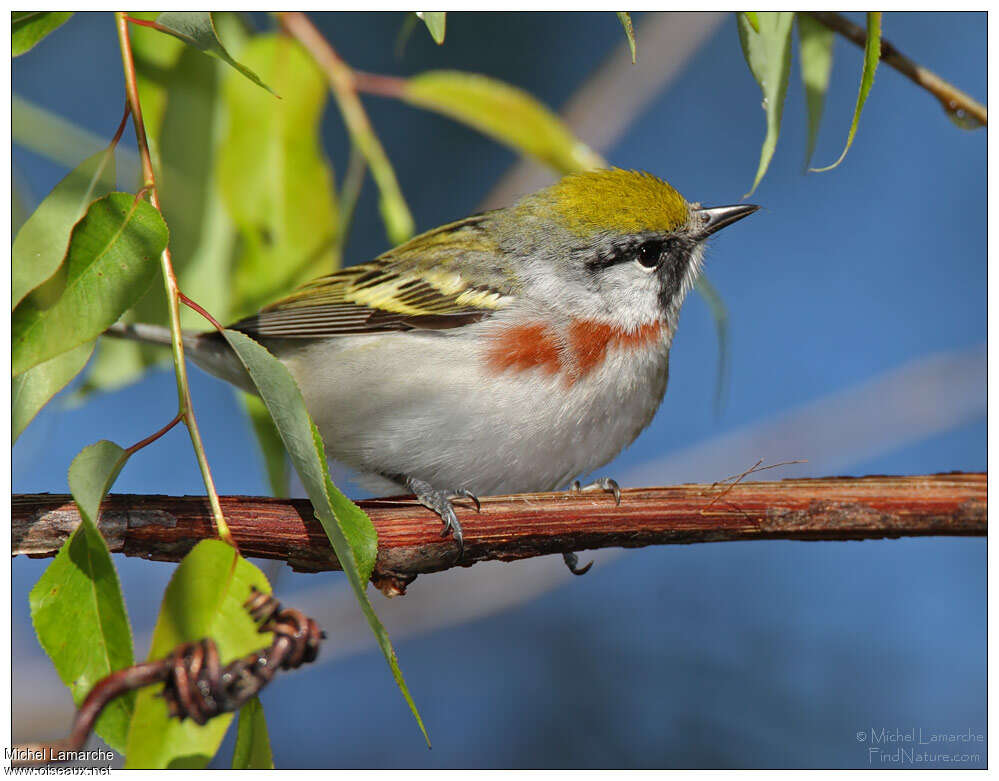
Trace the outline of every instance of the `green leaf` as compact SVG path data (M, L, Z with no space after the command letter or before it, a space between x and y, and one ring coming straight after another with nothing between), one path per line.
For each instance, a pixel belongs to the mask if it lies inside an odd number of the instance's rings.
M759 33L760 31L759 17L757 12L744 12L745 18L752 28L754 32Z
M207 55L215 58L229 65L251 81L275 95L277 94L252 71L232 58L219 40L211 12L164 12L156 18L157 29L172 35L187 43Z
M805 164L807 168L813 155L824 108L824 104L832 67L833 57L834 32L818 22L806 13L796 15L800 47L800 61L802 82L805 88L808 123L808 138Z
M334 487L329 476L322 439L306 409L300 390L286 367L264 348L242 333L227 330L222 333L244 366L272 416L288 452L347 578L389 665L397 683L429 745L425 728L404 680L388 635L367 598L366 585L372 571L377 550L377 537L369 518Z
M832 164L822 168L810 169L817 172L828 171L838 166L845 157L853 141L863 107L874 81L874 76L880 59L881 41L881 12L867 12L867 39L865 47L864 60L861 82L853 117L845 147L838 159Z
M113 191L115 187L115 163L113 150L108 149L94 154L74 169L51 191L21 228L12 244L12 308L16 306L26 295L54 274L65 257L73 227L84 214L91 202Z
M744 198L752 194L762 179L769 165L777 145L790 71L791 47L791 28L794 16L794 12L762 12L757 14L757 33L744 12L738 14L739 37L747 63L763 94L763 106L766 113L767 132L762 147L760 160L753 186Z
M430 71L405 80L400 97L410 104L443 114L473 127L521 153L534 157L562 173L576 172L602 166L603 160L573 135L566 125L551 111L528 93L503 82L482 75L453 71Z
M416 16L423 20L432 38L438 45L442 45L444 41L446 32L446 12L416 12Z
M241 52L242 57L280 89L284 99L276 102L265 98L244 80L232 74L223 81L223 98L229 115L228 132L222 143L217 157L217 177L224 206L237 227L241 241L231 293L234 316L248 315L307 280L339 268L339 255L336 249L337 212L332 169L323 151L321 133L322 112L328 100L325 79L311 58L296 42L283 35L257 35Z
M95 338L116 321L147 289L158 268L158 259L167 242L167 228L158 211L147 202L125 193L113 193L92 204L84 217L73 230L65 262L56 274L21 303L12 314L12 352L14 375L18 374L61 353Z
M52 358L13 378L11 402L12 412L12 442L16 441L20 435L41 409L83 369L93 351L95 342L90 341Z
M237 392L238 397L250 421L262 455L270 489L273 496L285 498L290 495L289 474L287 458L282 440L266 407L259 397L247 393Z
M252 587L270 593L270 587L263 573L220 540L208 539L200 542L184 557L167 586L153 636L149 659L154 660L164 657L180 644L210 638L215 641L222 665L269 645L271 633L260 633L242 604L250 597ZM143 688L137 696L126 756L126 768L203 768L216 753L232 718L232 714L222 714L200 727L190 720L180 721L169 717L165 701L157 696L163 686Z
M232 764L232 769L273 769L274 765L266 722L262 705L257 697L253 697L239 710L238 729Z
M236 229L220 198L216 170L217 155L228 113L221 96L221 76L230 74L269 103L276 103L239 75L174 38L142 26L133 26L140 94L151 145L155 144L162 214L169 227L173 266L182 290L224 322L230 319ZM136 342L102 338L85 381L73 398L76 402L99 390L114 390L135 381L150 367L168 362L170 351ZM122 318L127 321L168 325L169 317L161 273L157 273L146 295ZM181 323L184 328L203 330L207 322L187 307L181 307ZM226 41L237 40L239 29L226 14L216 14L216 22L227 35Z
M623 27L628 41L632 62L634 65L637 61L637 56L635 35L630 13L626 12L617 12L617 16Z
M170 229L170 245L174 269L185 293L224 321L229 317L231 278L230 258L235 240L235 228L219 201L214 173L216 152L226 118L220 98L220 66L190 47L184 47L178 59L161 78L167 102L162 117L159 148L162 163L158 189L163 217ZM166 324L170 321L160 276L160 284L155 284L135 308L131 316L137 322ZM181 309L182 327L202 329L207 325L201 317L185 307ZM236 78L256 92L255 87L234 73Z
M69 486L82 515L96 523L101 502L127 461L129 453L114 443L106 440L102 440L83 449L72 462L68 474Z
M11 13L11 26L12 56L17 57L29 51L46 36L66 22L74 13L67 12L21 11Z
M69 484L81 516L81 522L31 591L29 598L32 621L40 643L51 659L60 677L70 688L75 703L79 705L98 681L116 670L131 666L134 662L130 627L117 575L107 546L96 525L100 504L128 457L127 452L112 442L102 441L83 449L73 461L69 471ZM97 722L96 731L116 751L123 753L134 706L134 695L129 694L112 700Z

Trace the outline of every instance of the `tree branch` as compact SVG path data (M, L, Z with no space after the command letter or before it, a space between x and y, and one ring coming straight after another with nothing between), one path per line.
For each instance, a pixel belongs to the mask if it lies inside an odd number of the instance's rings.
M492 559L509 560L589 548L763 539L838 540L910 536L981 536L986 534L986 474L949 474L923 476L810 479L624 490L619 507L608 493L548 493L483 498L481 514L462 501L457 509L465 532L465 555L455 563L456 547L452 538L440 538L440 519L408 497L360 501L379 532L379 553L374 580L384 591L398 593L417 575ZM201 539L215 537L207 498L148 495L111 495L103 503L99 526L113 553L176 562ZM231 496L220 498L231 531L245 556L278 559L303 572L340 568L308 501ZM39 557L53 556L80 521L74 501L67 495L33 494L12 496L12 553Z
M938 99L946 112L960 120L969 120L980 126L987 126L987 108L954 86L926 68L912 61L886 40L882 39L880 60L904 75ZM866 32L847 18L836 12L805 12L823 25L846 38L862 48L866 46Z

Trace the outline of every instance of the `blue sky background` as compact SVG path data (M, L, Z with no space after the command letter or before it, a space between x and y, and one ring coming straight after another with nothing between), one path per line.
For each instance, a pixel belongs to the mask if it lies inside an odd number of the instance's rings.
M376 650L283 677L263 695L278 767L890 767L868 753L870 731L986 732L986 540L944 538L840 543L761 542L646 548L619 557L523 605L396 643L402 665L435 743L428 753ZM685 307L672 353L669 392L652 426L604 472L621 477L654 461L938 353L964 351L981 361L981 408L946 431L872 455L857 452L842 473L910 474L987 468L984 365L986 325L986 133L957 130L930 96L887 67L880 69L851 152L835 172L804 175L805 111L795 58L780 142L769 172L752 199L764 209L714 240L706 271L730 310L731 375L724 411L713 412L717 347L709 310L695 294ZM605 156L616 166L645 169L669 179L687 198L709 204L736 203L753 181L765 124L758 90L741 56L734 18L729 18ZM400 61L391 54L401 14L345 14L320 18L320 25L347 61L364 71L404 74L445 66L483 72L522 86L557 108L622 38L613 14L449 14L447 43L438 49L418 28ZM464 127L385 99L366 98L372 120L387 149L421 230L472 212L516 157ZM177 403L171 374L157 371L134 386L70 410L56 403L41 413L12 450L14 492L65 492L68 463L81 448L101 438L132 444L171 417ZM111 16L81 13L36 50L12 62L14 92L109 137L122 111L120 64ZM986 96L986 18L984 14L885 14L884 35L907 54L979 99ZM267 493L251 434L228 387L194 370L191 387L219 490L230 495ZM179 428L130 462L114 487L117 492L199 494L204 492L185 432ZM860 49L840 39L815 164L835 160L846 137L861 68ZM55 679L31 632L26 595L47 562L14 560L14 670ZM172 565L116 558L135 630L149 632ZM365 261L387 247L369 180L347 251L347 262ZM65 170L15 145L15 171L38 200L64 175ZM299 587L342 589L341 576L284 573L278 591L290 602ZM776 442L758 455L769 461L809 457L786 476L823 475L822 454L783 451ZM345 167L346 142L334 112L324 123L328 151L339 175ZM711 483L750 466L718 455L717 472L692 476ZM493 573L498 590L517 580L519 563ZM875 401L854 414L875 428L882 412ZM446 573L418 579L411 590L453 577ZM987 746L978 761L949 766L985 766Z

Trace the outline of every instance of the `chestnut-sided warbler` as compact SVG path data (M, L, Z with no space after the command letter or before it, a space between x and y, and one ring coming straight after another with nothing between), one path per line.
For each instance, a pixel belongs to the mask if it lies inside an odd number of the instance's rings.
M705 240L714 232L754 212L758 206L740 205L705 208L687 202L672 186L652 174L614 169L572 175L508 207L473 216L428 231L374 259L313 281L259 313L231 326L261 342L290 369L333 459L358 470L374 491L403 485L440 516L461 550L462 534L451 500L461 495L554 490L610 461L650 423L666 391L669 352L682 302L700 272ZM218 333L185 335L185 352L203 369L252 393L253 384ZM166 328L134 325L117 327L116 333L149 341L170 342ZM595 484L618 492L615 483L606 479Z

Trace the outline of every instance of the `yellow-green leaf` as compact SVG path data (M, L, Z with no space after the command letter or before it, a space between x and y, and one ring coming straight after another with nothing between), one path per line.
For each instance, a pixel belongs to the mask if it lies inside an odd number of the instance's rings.
M16 440L41 409L83 369L94 349L94 342L88 342L37 365L25 372L13 378L11 402L12 412L12 442Z
M16 307L26 295L54 274L65 257L73 227L85 213L91 202L113 191L115 187L115 163L113 150L107 149L92 155L69 173L46 197L17 233L12 246L12 307Z
M760 29L758 13L756 12L744 12L744 16L754 31L754 32L759 33Z
M22 11L11 13L11 26L12 56L16 57L30 50L49 34L67 21L74 13L69 12Z
M446 12L416 12L416 16L422 19L434 41L439 45L443 44L446 32Z
M631 18L630 13L626 12L617 12L617 16L623 27L627 38L631 55L632 63L635 64L637 60L637 56L636 43L633 25Z
M760 86L763 97L763 107L766 114L766 131L757 172L751 189L744 197L751 195L762 179L770 163L777 145L790 70L791 48L791 30L794 12L759 12L757 16L758 33L744 13L738 13L738 30L745 58L752 74Z
M223 334L249 375L272 417L287 451L350 584L393 674L395 680L429 745L429 739L419 713L409 692L387 633L367 597L366 586L372 572L377 551L377 536L368 516L336 489L329 476L323 441L307 410L299 388L287 368L263 347L244 334L226 329Z
M809 164L814 152L832 67L833 57L834 32L817 21L807 14L797 14L797 23L800 46L800 62L802 82L805 88L808 123L808 137L805 164Z
M237 734L232 763L232 769L273 769L274 765L266 722L262 705L256 696L242 706L239 713Z
M85 216L73 229L65 261L57 273L20 303L12 314L12 354L14 375L19 374L61 353L94 339L116 321L147 289L158 268L159 257L167 242L167 228L158 211L147 202L126 193L112 193L92 203Z
M167 586L153 636L149 660L162 658L180 644L211 638L216 642L222 665L271 644L271 633L260 633L242 604L250 597L252 587L269 594L271 588L262 572L220 540L202 540L184 557ZM141 690L137 696L126 756L126 768L203 768L215 755L234 714L222 714L200 727L189 719L182 722L169 717L165 701L158 694L163 686L153 686Z
M864 62L860 86L853 116L845 147L838 159L832 164L823 168L811 169L818 172L831 170L839 165L845 157L853 141L862 110L873 83L876 70L880 59L881 41L881 12L867 12L867 37L864 55Z
M565 124L550 110L525 91L486 76L456 71L431 71L413 77L405 82L400 97L410 104L445 115L469 125L524 154L534 157L558 171L565 173L600 167L603 161L596 153L575 137Z
M310 57L289 37L269 34L255 37L241 51L241 57L272 82L283 96L281 101L271 100L233 73L223 80L223 97L229 113L228 132L221 145L217 161L217 175L225 208L238 229L242 241L231 292L233 315L248 315L305 280L337 269L340 261L336 250L337 208L333 186L333 171L322 149L321 126L322 113L328 99L324 77Z
M130 626L118 579L108 548L96 525L100 503L129 457L127 452L112 442L102 441L83 449L73 461L69 471L69 485L80 512L81 522L31 591L29 598L32 620L40 643L51 659L63 682L69 686L75 703L79 706L98 681L116 670L131 666L134 661ZM134 706L134 695L130 693L111 701L97 721L96 731L115 751L123 752Z
M173 37L136 24L132 29L143 112L151 145L155 148L162 213L169 227L173 266L182 290L224 322L230 318L232 264L237 232L219 197L215 166L225 120L225 106L220 99L221 76L230 74L270 103L278 103L240 76ZM78 401L97 390L114 390L138 379L148 368L168 361L170 351L136 342L114 339L101 339L85 381L73 398ZM168 325L169 319L162 277L158 272L146 295L123 317L127 321ZM183 328L202 330L208 323L186 307L180 308ZM227 41L236 39L228 15L217 14L218 25L226 24Z
M272 93L277 94L250 69L232 58L219 39L211 12L163 12L156 19L157 29L175 36L207 55L226 63L254 83Z

